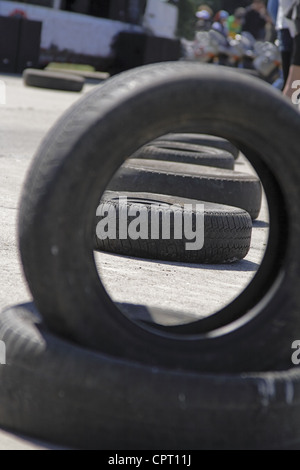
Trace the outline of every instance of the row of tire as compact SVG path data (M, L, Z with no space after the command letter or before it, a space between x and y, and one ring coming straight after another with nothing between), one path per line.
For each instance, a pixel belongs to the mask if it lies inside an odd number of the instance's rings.
M14 306L2 312L0 318L0 338L7 345L7 365L0 368L0 424L7 428L76 448L121 449L300 449L299 423L300 417L300 372L291 361L291 346L300 334L299 254L300 218L295 202L300 199L300 170L297 157L300 116L287 101L268 85L224 69L222 77L214 66L194 64L171 63L146 66L116 76L89 93L67 111L49 133L38 150L24 184L19 213L19 246L24 272L35 304ZM271 221L268 247L261 268L248 288L230 305L213 315L188 325L160 327L126 319L108 296L99 278L94 258L95 211L113 176L124 160L160 137L171 133L199 133L218 135L235 144L257 169L267 194ZM155 170L150 160L139 158L143 163L132 160L120 169L114 191L130 191L133 170L144 179L142 188L137 188L136 177L132 190L145 189L145 182ZM178 174L161 167L153 181L161 180L159 194L166 183L166 199ZM189 184L182 184L180 191L193 187L194 172L184 171L184 177L190 177ZM202 167L201 182L209 172L221 171ZM173 184L162 178L169 173L174 177ZM248 191L244 203L250 200Z
M238 149L228 141L217 137L198 134L169 134L144 146L132 155L121 167L109 183L99 209L100 214L114 212L119 220L120 209L133 214L147 208L147 224L150 234L153 211L159 211L167 219L175 206L181 214L189 204L193 207L193 227L195 232L196 221L198 213L196 204L203 204L204 209L203 218L204 226L203 245L200 249L186 250L187 239L182 228L181 236L174 237L174 230L164 240L162 230L156 240L146 234L144 238L120 238L119 231L115 237L96 237L95 248L120 254L155 259L200 263L227 263L240 260L246 256L250 248L252 227L252 221L258 217L261 208L262 192L261 184L257 176L234 171L235 158L239 155ZM120 208L120 198L126 198L126 204ZM97 224L104 218L97 216ZM128 224L132 223L132 218L128 217Z
M227 140L207 135L187 134L169 134L144 146L133 154L115 176L108 186L109 191L103 195L99 211L109 213L114 209L118 221L120 209L118 201L122 198L127 198L126 207L122 206L122 210L133 213L142 208L147 208L147 228L151 232L151 215L155 210L168 217L172 207L179 206L183 219L184 204L198 204L206 201L204 212L204 243L201 250L185 250L187 241L183 231L181 237L174 239L174 231L164 241L161 231L157 239L134 239L127 237L125 241L119 237L119 233L113 238L95 236L95 249L126 255L165 260L204 263L226 263L240 260L246 256L250 247L252 226L250 216L254 221L258 216L261 204L261 186L257 177L233 172L235 160L238 156L239 150ZM32 69L26 69L23 74L24 85L30 86L81 92L85 78L50 70L44 71ZM194 229L198 212L194 208L192 225ZM223 205L239 207L240 211ZM127 221L129 225L133 219L129 217ZM101 217L98 217L96 223L100 223ZM170 197L165 199L162 194Z

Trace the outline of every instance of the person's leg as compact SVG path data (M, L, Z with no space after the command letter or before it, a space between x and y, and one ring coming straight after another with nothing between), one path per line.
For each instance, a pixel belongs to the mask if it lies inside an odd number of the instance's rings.
M281 54L282 65L282 69L283 75L284 85L286 84L289 72L290 65L291 63L291 59L292 53L289 51L282 51Z
M286 84L283 91L283 94L288 97L292 100L294 104L297 104L295 98L298 89L300 94L300 33L294 39L294 45L291 64L289 71L289 73ZM299 83L296 82L299 81Z
M279 47L281 55L282 67L284 86L285 86L288 77L290 65L291 64L293 47L293 39L290 34L289 29L285 28L284 29L278 30L277 35L279 42Z

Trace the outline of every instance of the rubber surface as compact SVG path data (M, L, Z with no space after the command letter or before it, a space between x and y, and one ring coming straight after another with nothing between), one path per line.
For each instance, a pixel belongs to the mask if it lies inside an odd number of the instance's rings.
M219 149L227 151L232 154L235 159L237 159L239 155L239 150L236 145L229 141L220 137L212 135L193 133L169 133L157 139L158 142L162 140L165 141L167 140L171 142L185 143L192 144L208 146Z
M146 159L160 160L177 162L203 165L220 168L232 170L234 169L234 159L231 153L228 152L221 149L216 149L211 147L192 144L162 141L157 141L152 144L143 147L132 155L131 158Z
M261 207L262 195L262 189L260 181L257 176L230 170L226 170L199 165L186 164L166 161L145 159L128 159L118 171L108 185L108 189L114 191L133 191L165 194L204 201L238 207L248 212L252 219L256 219L259 215Z
M23 188L18 220L20 249L25 275L36 304L47 325L56 333L86 347L155 366L214 372L239 372L289 369L291 361L291 342L300 337L300 244L300 214L296 201L300 200L299 134L300 116L287 99L264 82L227 70L220 76L218 66L173 62L137 68L114 77L82 98L62 116L43 141L34 158ZM156 138L171 132L197 132L216 135L237 143L260 177L266 193L270 219L269 241L262 264L253 280L240 296L219 312L189 325L152 329L141 326L127 319L112 302L99 279L93 252L96 209L109 181L126 157Z
M69 73L64 73L57 71L50 71L31 69L25 69L23 73L23 78L24 84L28 86L45 88L57 90L69 91L74 92L78 92L82 91L83 86L85 82L84 78L77 75L73 75Z
M0 366L0 425L13 431L77 449L106 450L156 450L263 449L300 449L299 421L300 417L300 372L298 368L276 373L214 374L189 373L182 371L142 366L137 363L113 358L103 354L97 354L64 341L50 333L41 322L32 304L14 306L0 314L0 340L5 341L7 352L7 364Z
M103 195L99 209L102 215L97 217L97 223L95 239L95 249L129 256L189 263L201 263L210 264L231 263L243 259L247 254L250 248L252 229L252 222L248 213L240 209L193 200L155 194L144 193L114 192L108 191ZM120 214L124 219L128 236L124 239L120 231ZM132 222L135 226L131 236ZM97 232L99 222L101 226ZM111 234L107 231L112 229Z

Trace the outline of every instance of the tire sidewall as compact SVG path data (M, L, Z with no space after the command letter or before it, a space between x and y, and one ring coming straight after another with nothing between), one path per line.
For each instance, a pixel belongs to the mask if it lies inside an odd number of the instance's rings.
M215 68L169 64L162 66L152 66L117 77L104 88L95 91L62 118L38 152L36 162L55 159L55 165L48 164L45 183L34 205L37 210L26 220L20 218L21 250L32 256L33 264L24 269L37 305L48 324L53 330L87 346L151 364L170 365L205 371L224 371L263 370L267 367L280 367L289 364L291 343L299 331L300 294L295 287L299 279L299 245L300 227L298 210L292 202L300 200L297 132L299 128L300 116L288 103L266 85L225 71L221 77L215 73ZM241 316L226 327L209 333L186 337L153 333L127 320L113 304L99 280L92 253L92 223L98 200L108 181L126 157L146 143L170 132L197 132L214 134L239 143L263 181L276 198L276 202L269 199L271 210L271 228L276 235L266 254L267 262L256 277L260 280L243 293L243 299L228 307ZM24 194L24 208L33 196L32 189L26 188ZM33 237L29 225L33 223L36 227ZM49 256L54 247L59 256ZM27 180L30 187L34 178ZM277 254L269 252L276 248Z

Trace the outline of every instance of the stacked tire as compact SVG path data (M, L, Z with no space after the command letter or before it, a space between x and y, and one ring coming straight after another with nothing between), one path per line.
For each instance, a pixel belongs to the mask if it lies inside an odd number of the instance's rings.
M0 425L9 429L77 448L186 450L201 449L300 449L300 372L291 360L293 342L300 337L300 296L298 287L300 274L300 215L295 201L300 199L300 168L298 162L298 136L300 115L290 104L268 85L226 69L221 77L216 67L178 62L146 66L115 76L100 88L96 88L66 113L52 129L37 152L24 186L19 215L20 249L25 275L36 305L17 306L6 310L0 315L0 338L7 344L7 365L0 368ZM94 213L109 181L128 155L170 132L212 134L234 143L250 161L259 175L267 195L270 217L269 243L261 267L250 285L234 302L216 314L188 325L159 327L133 322L123 316L108 296L98 276L93 256L95 220Z
M261 184L257 176L234 172L234 162L238 155L236 147L225 139L197 134L170 134L161 139L157 139L139 149L123 164L108 185L108 189L102 197L98 212L97 223L102 226L111 213L117 221L126 210L128 232L136 214L145 214L145 218L140 222L146 224L146 231L140 230L139 237L133 235L124 239L120 229L111 236L104 231L96 230L95 245L96 250L137 257L190 263L215 264L236 262L246 257L250 248L252 228L251 218L256 219L260 213L262 194ZM191 210L192 225L195 241L191 244L185 236L184 223ZM201 213L198 207L203 207L203 244L199 244L199 223ZM163 220L169 221L170 229L167 236L163 233ZM162 226L154 237L153 221ZM175 234L178 215L181 222L180 233ZM189 144L188 139L197 144ZM200 145L203 142L210 145Z
M250 250L252 226L251 221L257 218L261 209L262 191L261 184L257 176L234 172L234 164L239 154L238 150L230 141L215 136L196 134L175 133L165 135L141 147L123 164L108 185L108 190L102 197L98 212L101 216L97 218L97 223L101 225L112 213L117 221L126 210L128 230L134 221L130 214L147 214L143 222L146 226L146 231L140 230L140 234L125 238L119 230L111 236L103 230L102 232L96 230L95 249L128 256L191 263L221 264L239 261L247 255ZM183 227L184 217L188 215L186 207L193 206L193 234L197 233L197 221L202 215L197 209L201 203L203 208L203 246L198 245L196 239L191 246L185 236ZM153 221L159 221L159 215L162 220L168 220L171 227L168 236L164 239L162 227L159 235L154 238L152 229ZM175 235L176 226L175 219L177 215L181 220L180 234ZM194 248L187 249L187 245Z

